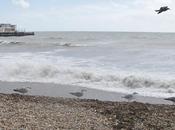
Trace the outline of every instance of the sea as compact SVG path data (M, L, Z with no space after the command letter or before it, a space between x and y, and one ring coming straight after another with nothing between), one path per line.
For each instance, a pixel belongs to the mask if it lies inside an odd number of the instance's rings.
M11 82L29 82L61 84L61 85L77 86L112 92L116 92L129 94L135 92L143 96L158 97L168 97L175 96L175 33L151 33L129 32L36 32L35 36L15 37L0 37L0 81Z

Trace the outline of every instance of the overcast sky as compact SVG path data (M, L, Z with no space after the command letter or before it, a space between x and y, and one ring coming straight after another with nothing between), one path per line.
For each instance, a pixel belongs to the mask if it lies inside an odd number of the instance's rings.
M0 0L0 23L13 23L18 24L20 28L24 28L28 30L37 31L130 31L153 32L175 32L175 0ZM153 11L165 5L170 6L171 10L158 15Z

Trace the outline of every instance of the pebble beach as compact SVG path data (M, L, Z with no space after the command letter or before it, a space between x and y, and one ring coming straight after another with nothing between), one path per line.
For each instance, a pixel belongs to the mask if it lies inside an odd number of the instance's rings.
M31 96L15 94L0 94L0 129L29 129L36 130L45 129L74 130L136 130L175 130L175 106L171 105L154 105L135 102L114 102L93 100L83 99L57 98L53 97L35 96Z

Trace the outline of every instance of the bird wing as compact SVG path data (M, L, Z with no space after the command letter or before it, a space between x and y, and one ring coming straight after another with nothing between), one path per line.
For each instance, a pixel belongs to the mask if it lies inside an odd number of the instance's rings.
M166 7L161 7L160 10L164 9Z
M162 11L160 11L156 14L158 14L162 13Z

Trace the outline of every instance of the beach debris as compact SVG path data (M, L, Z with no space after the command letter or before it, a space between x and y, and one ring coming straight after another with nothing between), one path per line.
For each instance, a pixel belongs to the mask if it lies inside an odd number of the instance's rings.
M28 89L32 89L29 87L25 87L27 88L21 88L13 89L13 91L23 94L28 93Z
M135 98L134 96L138 94L139 93L135 92L134 93L126 95L123 97L121 98L124 98L128 100L128 102L129 102Z
M70 94L77 97L81 97L85 94L83 93L87 91L88 90L82 89L81 92L71 92Z
M169 10L171 9L167 7L169 6L164 6L162 7L158 10L154 10L158 13L156 14L159 14L168 10Z
M163 100L167 100L172 102L175 103L175 97L169 97L171 98L166 98Z

